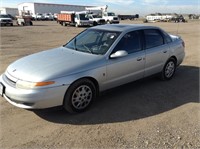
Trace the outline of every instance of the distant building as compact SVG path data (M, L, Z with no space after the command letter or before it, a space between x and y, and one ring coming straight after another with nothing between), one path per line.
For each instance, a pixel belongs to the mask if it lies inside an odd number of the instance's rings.
M17 14L18 16L18 10L19 9L15 8L1 7L0 10L0 14L9 14L13 16L14 18Z
M87 7L91 7L89 6L74 5L60 4L43 3L29 2L27 3L20 3L18 6L19 15L20 14L22 14L22 12L29 13L30 15L34 15L38 13L42 13L40 14L47 13L52 13L52 14L56 13L60 13L60 11L85 11L86 6Z

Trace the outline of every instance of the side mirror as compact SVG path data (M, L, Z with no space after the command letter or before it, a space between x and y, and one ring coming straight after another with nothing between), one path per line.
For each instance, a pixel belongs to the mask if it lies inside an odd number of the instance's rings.
M123 50L118 50L120 51L117 51L109 56L111 57L109 58L118 58L123 57L127 55L128 55L127 51Z

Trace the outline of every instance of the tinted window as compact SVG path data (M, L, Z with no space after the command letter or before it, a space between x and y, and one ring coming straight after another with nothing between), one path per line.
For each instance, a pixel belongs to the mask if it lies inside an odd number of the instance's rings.
M151 30L144 30L145 39L146 43L146 49L147 49L159 46L164 44L164 41L162 36L160 32L157 30L149 29Z
M131 32L130 32L125 35L124 36L119 42L116 47L115 46L114 52L120 50L125 50L129 53L137 52L138 51L142 50L141 46L140 33L141 32L135 31Z

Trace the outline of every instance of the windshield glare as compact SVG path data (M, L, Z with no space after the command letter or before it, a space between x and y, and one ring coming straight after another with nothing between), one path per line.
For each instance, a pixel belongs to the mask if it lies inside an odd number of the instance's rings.
M81 33L64 46L64 47L75 50L83 52L87 52L87 53L104 55L106 53L117 38L119 36L120 32L113 31L109 31L92 29L88 29Z

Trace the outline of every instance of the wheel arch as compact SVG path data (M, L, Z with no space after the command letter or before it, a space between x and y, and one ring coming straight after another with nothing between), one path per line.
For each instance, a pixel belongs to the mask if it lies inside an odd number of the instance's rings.
M84 77L77 80L83 79L87 79L94 83L95 87L96 87L97 95L99 94L99 84L97 80L95 78L88 76L89 77Z
M73 81L70 85L70 86L76 82L84 79L88 79L89 80L93 83L94 83L97 93L98 96L99 92L99 84L97 80L93 77L89 76L84 76L86 77L79 78Z
M177 65L177 60L176 56L172 55L174 56L171 56L168 60L172 58L172 59L176 60L175 61Z

